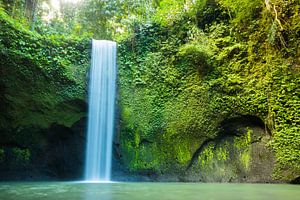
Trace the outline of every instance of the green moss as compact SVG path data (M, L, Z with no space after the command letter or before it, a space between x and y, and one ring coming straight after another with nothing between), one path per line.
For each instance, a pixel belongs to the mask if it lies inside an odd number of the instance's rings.
M238 137L235 137L234 140L234 147L239 150L243 150L249 147L249 146L251 142L251 137L253 133L254 132L250 129L248 129L246 133Z
M15 158L17 163L22 163L24 165L28 164L30 159L30 150L28 149L13 148L12 151L13 154Z
M0 163L4 162L5 158L5 153L4 149L0 149Z
M159 156L161 156L159 151L157 148L156 144L144 145L137 146L130 143L126 143L126 144L122 146L126 146L126 149L123 149L123 151L126 156L127 157L123 160L126 164L127 167L128 165L129 170L134 172L135 171L148 170L150 169L154 171L159 171L161 164L159 161Z
M210 22L205 29L199 29L189 17L180 17L171 23L177 22L171 27L153 25L137 28L134 37L120 44L119 53L120 78L119 83L121 95L120 102L122 114L121 136L130 142L130 134L136 132L143 138L155 143L162 153L156 162L171 170L184 169L184 166L206 138L214 138L218 133L220 123L227 119L242 115L251 115L262 119L271 131L273 136L271 146L276 153L277 165L286 167L279 167L278 174L284 176L284 168L292 171L294 175L299 173L299 141L299 98L299 74L298 63L295 59L299 53L296 49L298 43L291 42L297 40L292 31L300 29L294 18L297 14L296 10L300 5L295 1L283 1L282 5L275 3L281 10L281 16L285 15L284 20L291 23L294 27L290 27L283 23L284 33L272 29L274 20L260 1L248 2L243 7L238 7L231 1L218 1L217 8L229 13L230 17ZM233 147L226 147L216 150L216 159L227 161L229 148L236 148L240 153L238 157L244 168L248 169L251 161L249 145L253 141L251 130L240 137L235 137ZM273 31L273 42L267 43L269 31ZM245 16L242 9L248 9L249 13ZM283 45L285 41L289 46ZM126 114L130 109L130 115ZM244 2L249 0L240 0ZM139 152L138 148L134 150Z
M205 168L208 167L212 167L212 165L210 164L213 160L214 156L214 150L213 152L214 146L214 144L209 144L211 145L208 145L200 155L198 159L200 163L201 167Z
M234 148L237 149L239 156L239 160L242 165L245 168L243 169L249 170L250 165L251 153L251 144L253 132L251 129L248 129L246 133L241 136L237 137L234 138Z
M29 169L36 165L36 155L43 153L47 147L49 140L49 134L47 130L55 124L57 124L67 127L71 127L84 116L86 116L85 100L86 92L86 73L88 68L89 62L90 41L76 38L65 38L61 36L43 36L33 32L29 31L18 22L12 19L0 9L0 103L1 107L0 120L0 133L1 143L0 148L3 144L5 152L0 151L0 158L1 168L12 170Z
M243 165L244 169L248 170L248 171L250 170L250 166L251 154L250 155L251 150L247 149L245 150L243 150L240 154L240 159L239 159L241 164Z
M1 72L1 88L5 88L4 92L1 96L1 105L9 104L9 108L0 114L0 128L10 129L19 127L34 126L42 128L47 128L53 123L61 124L69 127L85 115L85 111L73 102L80 100L85 101L85 77L89 60L89 41L79 39L71 40L71 38L67 38L56 36L49 36L45 37L22 28L22 25L12 19L1 10L0 27L1 65L3 70Z
M226 146L226 144L224 147L220 147L215 150L215 152L216 156L219 161L227 161L229 158L229 152Z
M136 24L132 37L120 42L118 52L119 79L120 133L122 162L131 171L148 170L171 172L184 171L193 154L206 139L216 137L220 131L220 123L237 116L250 115L261 118L272 135L270 146L275 153L277 165L275 175L278 179L290 179L299 175L300 152L299 105L299 71L300 55L298 34L300 30L299 13L299 0L278 0L270 3L277 8L279 22L274 19L275 11L259 0L216 0L216 4L209 1L199 1L183 13L184 1L163 1L154 18L155 23L144 25ZM0 62L2 66L0 88L5 91L0 97L0 102L4 110L0 115L0 128L10 131L30 127L48 128L52 123L59 123L69 127L86 113L73 101L85 99L85 78L89 57L89 41L76 38L65 38L61 36L42 36L25 29L0 10ZM204 166L211 167L213 163L220 164L220 175L230 157L229 152L233 149L237 149L240 163L248 170L251 159L249 146L253 139L252 132L234 138L233 144L225 142L213 149L210 144L203 152L204 157L199 158ZM163 17L165 13L169 13L168 18Z
M178 155L176 155L178 163L181 164L186 165L190 160L192 156L190 151L189 150L189 141L186 141L185 144L180 145L180 146L178 145L176 149L175 147L175 153Z

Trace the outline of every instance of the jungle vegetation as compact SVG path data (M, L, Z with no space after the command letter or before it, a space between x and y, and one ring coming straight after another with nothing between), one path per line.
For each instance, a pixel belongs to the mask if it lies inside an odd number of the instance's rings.
M118 52L119 74L120 140L121 162L132 172L150 169L160 174L170 170L179 171L191 161L192 154L205 139L216 137L219 130L219 124L225 120L238 116L254 116L262 120L272 137L267 146L275 152L276 162L274 177L280 180L289 180L300 176L300 76L300 0L80 0L76 1L58 0L0 0L0 19L1 93L0 100L1 106L0 127L2 136L19 143L26 148L16 149L17 154L25 161L29 159L31 153L37 149L39 133L31 132L31 127L48 128L53 122L70 126L86 114L85 112L68 103L78 99L84 101L86 93L86 75L89 64L90 46L90 38L115 40L119 43ZM32 134L36 141L30 142L26 140L26 134ZM0 147L0 163L4 156L4 151ZM25 90L20 89L24 82L28 85Z

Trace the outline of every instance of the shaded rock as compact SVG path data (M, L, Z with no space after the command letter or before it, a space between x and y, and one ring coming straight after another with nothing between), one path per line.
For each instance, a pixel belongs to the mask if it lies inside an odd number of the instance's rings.
M83 172L84 159L86 119L82 118L70 128L59 124L52 124L49 129L40 129L32 127L14 133L15 138L8 137L0 143L0 180L77 180L82 178Z
M273 152L267 147L267 143L271 138L262 121L252 116L242 116L240 117L224 121L221 125L219 134L217 137L204 141L200 147L195 153L187 169L184 179L187 181L220 182L261 182L265 183L272 182L276 182L272 176L275 163L275 158Z
M46 160L46 164L50 171L54 174L60 179L75 179L81 178L82 174L84 159L84 147L85 141L82 135L82 133L80 130L77 134L70 128L55 124L51 126L51 127L48 133L48 144L45 151L46 155L45 154ZM78 128L74 128L76 130L78 131ZM77 126L81 126L79 124Z
M300 184L300 177L298 177L290 182L293 184Z

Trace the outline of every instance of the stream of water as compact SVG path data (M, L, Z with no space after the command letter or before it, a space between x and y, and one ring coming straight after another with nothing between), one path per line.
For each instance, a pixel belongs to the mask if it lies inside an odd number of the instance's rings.
M116 94L116 76L117 72L116 61L116 43L111 41L101 40L92 40L92 56L89 85L89 102L88 125L88 133L85 170L85 180L94 181L110 181L112 152L112 145L114 122L115 92Z

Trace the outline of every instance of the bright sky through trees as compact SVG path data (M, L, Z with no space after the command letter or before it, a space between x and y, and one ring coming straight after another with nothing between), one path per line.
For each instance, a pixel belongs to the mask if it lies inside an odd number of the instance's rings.
M60 7L60 3L62 1L59 0L51 0L50 2L52 7L56 9L59 9ZM75 4L83 0L61 0L64 2L66 2Z

